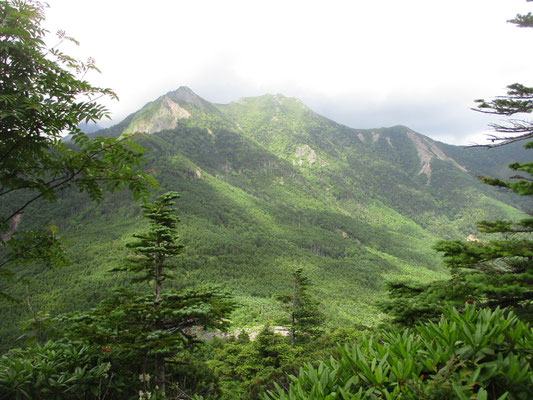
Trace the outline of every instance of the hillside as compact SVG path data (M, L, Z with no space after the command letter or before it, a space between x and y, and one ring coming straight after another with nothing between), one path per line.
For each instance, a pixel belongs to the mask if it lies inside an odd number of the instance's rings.
M478 235L475 221L517 215L520 211L508 204L512 198L480 183L475 178L482 174L504 174L506 165L522 156L520 150L498 149L466 149L437 142L402 126L369 130L352 129L318 115L297 99L276 95L246 98L227 104L213 104L201 98L187 88L182 87L153 101L115 126L97 133L109 136L140 132L138 140L146 149L147 169L153 172L161 185L160 192L175 190L183 195L177 203L181 220L181 237L187 249L178 261L181 268L174 285L180 287L203 283L219 284L233 292L242 306L232 318L237 325L255 325L279 317L280 307L274 297L289 290L292 269L301 265L314 284L315 295L321 302L331 324L375 324L379 319L373 304L382 294L383 281L394 278L428 280L444 276L439 257L431 248L437 239L465 238L470 234ZM138 205L132 202L126 192L106 197L100 205L93 204L76 192L65 192L55 205L39 204L22 217L21 227L56 225L67 244L73 264L60 270L44 270L39 265L24 272L31 279L30 290L33 302L38 309L52 314L89 307L107 296L113 287L130 283L107 272L125 256L125 244L142 226ZM15 338L15 326L26 316L22 305L1 305L0 312L6 316L0 336L7 343ZM15 285L11 294L23 294L23 287Z

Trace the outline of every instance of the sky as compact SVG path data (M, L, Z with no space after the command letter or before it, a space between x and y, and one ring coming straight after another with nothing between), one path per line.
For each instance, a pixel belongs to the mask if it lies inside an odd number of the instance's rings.
M121 101L105 101L113 120L101 122L102 127L116 123L164 93L186 85L209 102L226 103L245 97L276 93L298 98L318 113L353 128L375 128L397 125L405 125L418 132L443 142L455 144L484 143L483 134L490 133L489 123L500 122L500 118L472 111L475 99L503 95L507 85L517 82L532 86L533 53L531 49L533 29L518 28L505 22L517 14L533 11L533 5L523 0L332 0L325 1L301 0L153 0L149 2L137 0L47 0L46 20L43 25L53 34L60 28L80 42L80 47L62 43L62 50L81 59L94 58L101 73L91 72L86 78L95 85L112 88Z

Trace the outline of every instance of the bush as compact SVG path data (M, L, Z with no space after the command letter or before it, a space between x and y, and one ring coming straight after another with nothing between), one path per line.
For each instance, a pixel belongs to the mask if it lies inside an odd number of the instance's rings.
M532 361L533 331L528 324L519 320L512 311L497 309L493 311L487 308L479 311L472 305L468 305L462 314L454 308L447 309L437 323L425 323L417 325L414 330L392 331L385 332L381 337L364 337L358 345L339 348L341 356L337 359L332 358L328 361L322 361L317 368L309 364L301 368L298 377L292 376L288 392L277 386L275 391L269 391L262 396L266 400L313 400L402 399L499 399L509 399L526 400L533 391Z
M17 399L40 400L58 399L65 400L76 399L99 398L103 395L102 390L107 391L110 379L108 372L111 367L111 363L107 361L100 348L84 345L78 345L60 342L48 342L43 345L37 345L24 349L14 349L0 358L0 399Z

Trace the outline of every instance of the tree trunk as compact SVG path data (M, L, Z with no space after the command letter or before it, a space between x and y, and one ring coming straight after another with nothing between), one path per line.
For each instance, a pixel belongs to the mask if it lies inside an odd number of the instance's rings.
M165 356L159 354L155 356L155 383L164 394L165 391Z
M154 295L154 299L155 301L159 301L160 299L162 287L162 277L163 261L160 261L155 267L155 280Z

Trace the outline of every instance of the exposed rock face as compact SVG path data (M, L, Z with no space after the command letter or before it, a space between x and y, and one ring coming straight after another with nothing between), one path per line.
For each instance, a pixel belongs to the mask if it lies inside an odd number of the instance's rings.
M409 138L414 144L417 150L421 163L421 168L418 174L425 174L428 179L428 183L430 182L432 170L431 167L431 162L434 158L450 162L465 173L467 169L459 164L453 159L447 156L440 150L436 144L427 139L421 137L410 131L407 134Z
M466 241L469 242L474 242L479 243L481 242L480 239L479 239L472 234L471 234L467 237Z
M191 113L170 98L170 97L166 95L158 100L159 104L155 112L145 117L133 122L127 130L133 133L140 132L150 134L168 129L172 129L176 127L178 120L191 117Z

